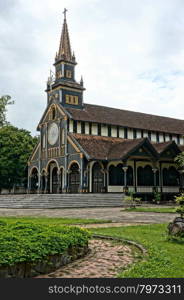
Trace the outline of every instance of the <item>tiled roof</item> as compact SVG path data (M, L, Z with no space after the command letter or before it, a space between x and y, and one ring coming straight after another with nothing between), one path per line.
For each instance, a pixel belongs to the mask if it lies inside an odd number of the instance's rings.
M67 108L67 110L70 114L73 119L75 120L92 122L108 124L128 127L130 128L143 129L152 131L156 131L168 133L179 134L184 134L184 120L182 120L171 118L136 112L130 111L101 106L88 104L84 104L84 108L83 110L72 108Z
M91 159L107 160L120 159L126 158L127 155L132 151L143 144L144 141L150 144L150 149L152 148L153 155L157 156L158 155L172 143L176 145L175 142L168 142L157 144L151 144L147 138L139 139L126 139L107 137L87 135L81 134L73 133L69 135L73 140L77 142L83 150L89 157Z
M173 141L167 141L169 142L156 143L152 143L152 144L158 153L159 153L163 152L166 148L167 147L173 143Z

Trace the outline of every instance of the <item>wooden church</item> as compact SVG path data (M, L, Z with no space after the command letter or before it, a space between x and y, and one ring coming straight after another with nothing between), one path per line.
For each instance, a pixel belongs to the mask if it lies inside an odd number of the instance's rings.
M59 48L55 58L55 74L49 77L46 90L47 96L47 106L39 123L37 129L40 133L40 139L31 156L28 163L28 192L33 193L122 193L126 191L131 191L141 195L150 195L156 190L166 195L178 193L183 187L183 175L182 170L178 170L173 159L184 149L184 121L171 118L158 116L85 103L83 99L84 86L82 78L79 84L75 79L76 58L71 49L65 10L64 19Z

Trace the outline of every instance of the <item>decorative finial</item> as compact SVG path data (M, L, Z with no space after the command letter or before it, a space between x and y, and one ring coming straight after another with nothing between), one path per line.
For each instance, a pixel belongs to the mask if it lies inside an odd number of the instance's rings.
M81 75L80 85L83 86L83 77Z
M68 10L65 8L64 9L63 13L64 15L64 20L66 20L66 14Z

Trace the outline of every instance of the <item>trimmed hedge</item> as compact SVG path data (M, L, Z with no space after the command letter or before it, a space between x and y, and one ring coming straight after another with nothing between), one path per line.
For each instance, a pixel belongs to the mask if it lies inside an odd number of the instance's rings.
M31 222L27 223L18 221L18 222L12 224L8 224L8 222L0 221L0 266L12 265L23 262L32 262L41 261L50 255L65 254L68 250L76 246L81 247L87 245L90 237L90 233L86 230L81 228L75 227L71 227L55 225L51 225L35 224Z

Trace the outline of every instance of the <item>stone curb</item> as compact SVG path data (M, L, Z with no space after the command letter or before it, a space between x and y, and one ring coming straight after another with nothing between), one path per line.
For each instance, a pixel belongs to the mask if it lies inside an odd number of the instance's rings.
M109 236L103 235L93 234L92 237L102 239L112 240L122 242L124 242L130 245L132 245L138 248L142 252L143 256L147 256L148 254L146 249L141 245L133 241L128 240L121 238Z

